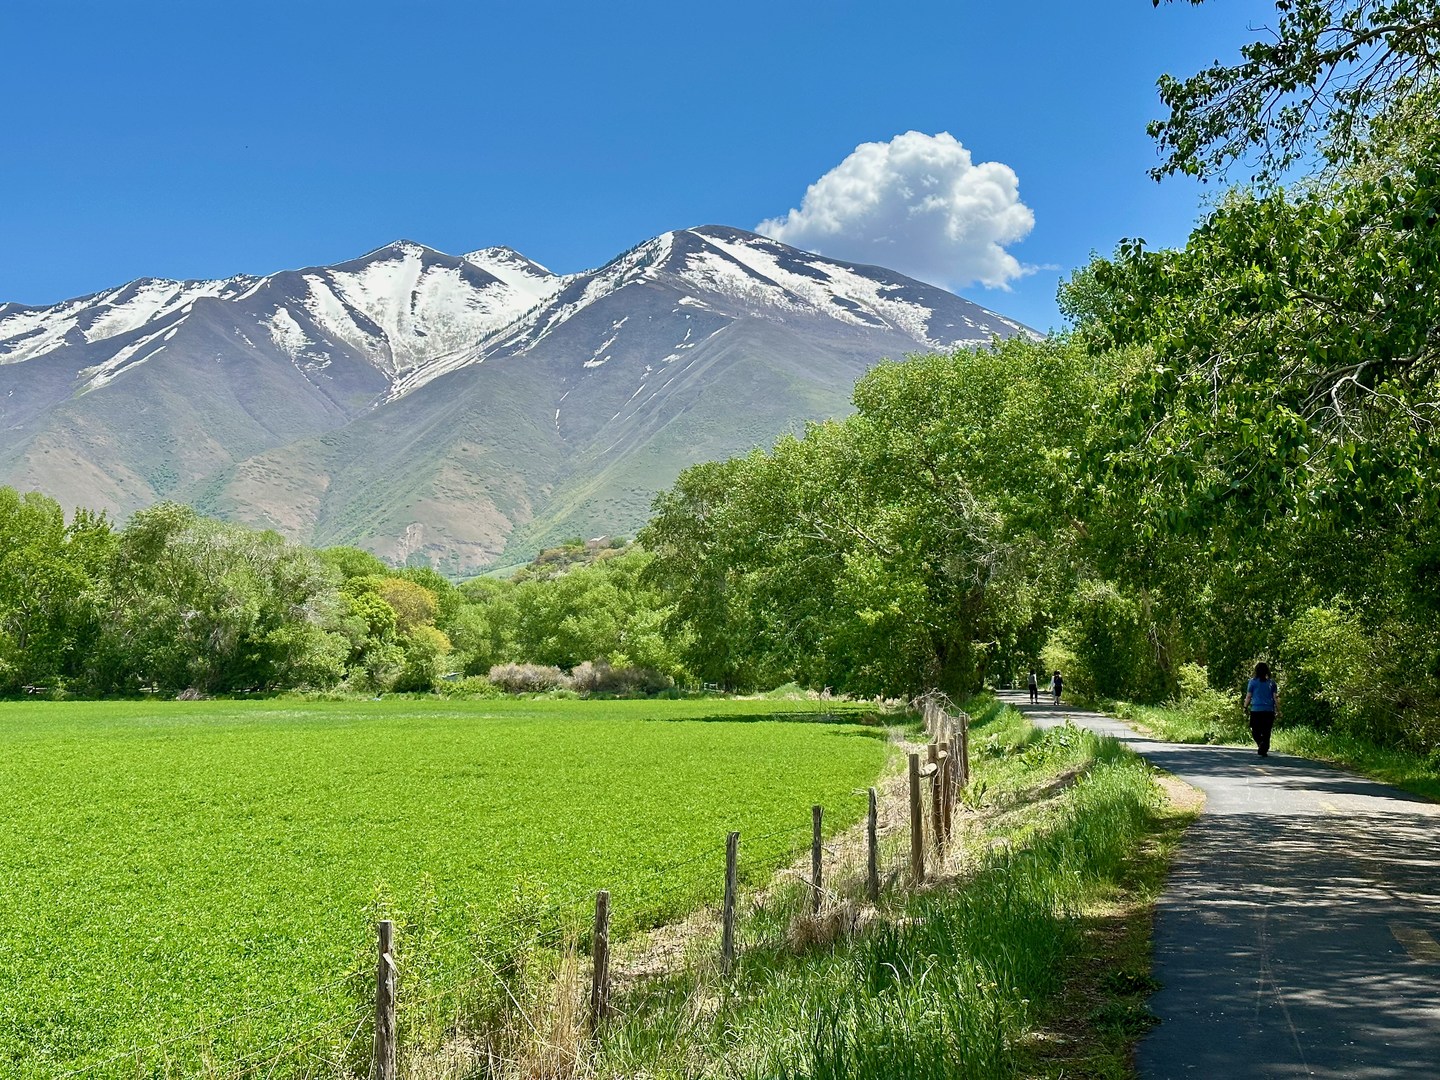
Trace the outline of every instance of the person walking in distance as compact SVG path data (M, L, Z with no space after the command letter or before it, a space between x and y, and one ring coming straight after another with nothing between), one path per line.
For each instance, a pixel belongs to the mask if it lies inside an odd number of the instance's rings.
M1063 680L1060 672L1057 668L1053 673L1051 684L1051 688L1053 696L1053 703L1058 706L1061 702L1063 684Z
M1029 673L1028 679L1029 699L1030 703L1034 704L1038 704L1038 679L1037 672L1032 668Z
M1248 682L1243 706L1248 712L1251 732L1257 746L1258 756L1267 757L1276 713L1277 697L1277 685L1271 677L1268 663L1258 662L1253 676Z

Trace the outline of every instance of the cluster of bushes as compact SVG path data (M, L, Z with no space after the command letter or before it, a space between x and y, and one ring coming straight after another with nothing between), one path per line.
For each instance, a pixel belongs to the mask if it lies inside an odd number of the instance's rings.
M486 685L517 692L558 689L610 694L646 694L669 688L683 672L673 634L664 629L664 598L642 579L648 556L621 541L563 544L510 581L479 579L457 586L429 568L392 569L369 553L348 546L316 550L287 542L277 534L204 518L188 507L165 503L137 513L122 529L84 509L68 518L54 499L0 487L0 694L99 695L145 692L204 695L293 690L356 692L485 692Z
M584 661L567 673L557 666L517 663L498 665L490 669L487 680L489 684L508 693L541 693L558 690L566 690L590 694L651 695L675 688L674 678L653 669L631 666L615 667L604 661L596 662Z

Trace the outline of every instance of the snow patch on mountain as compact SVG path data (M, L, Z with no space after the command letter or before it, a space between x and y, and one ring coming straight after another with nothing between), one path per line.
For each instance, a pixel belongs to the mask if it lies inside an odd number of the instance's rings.
M218 296L236 292L237 279L197 282L181 282L150 279L137 282L120 291L131 295L107 300L100 305L97 315L82 331L86 341L92 343L127 333L188 307L198 298Z
M141 337L120 349L102 364L81 370L77 375L84 383L82 393L104 386L128 368L143 362L166 347L163 343L138 358L133 359L158 338L172 336L175 328L162 327L152 333Z
M542 265L507 247L500 246L481 249L467 254L461 257L497 278L518 295L527 299L526 308L552 296L567 279L552 272Z
M322 274L305 274L304 278L310 295L304 300L304 307L317 325L337 340L364 354L379 354L386 348L383 333L373 331L357 322L358 310L334 290Z
M705 251L692 254L685 270L700 283L707 283L751 303L765 303L785 311L802 306L852 325L868 327L888 326L929 347L943 347L957 342L932 336L930 324L934 311L924 304L903 297L906 285L810 254L797 259L795 249L757 235L734 241L701 229L698 233L722 258ZM989 332L978 333L972 340L989 341ZM750 271L750 276L736 271L736 263Z
M265 323L274 343L293 360L297 360L305 348L313 343L285 306L279 306Z
M492 344L510 351L519 351L536 345L580 312L628 285L655 276L658 267L668 256L674 241L674 232L667 232L628 251L596 271L572 276L550 304L541 307L520 320ZM574 290L582 282L578 295Z
M337 293L371 320L384 332L389 348L373 358L379 367L389 377L413 370L429 358L472 343L519 313L530 302L499 281L479 289L465 280L459 267L438 265L426 258L427 251L415 245L397 245L391 258L377 259L352 272L330 270L326 275ZM311 309L324 328L352 341L358 328L353 319L316 299ZM334 322L319 316L322 306Z
M98 343L133 331L184 310L199 297L231 297L250 286L255 279L238 277L211 281L177 281L162 279L141 279L126 285L46 307L18 307L0 319L0 364L21 362L39 357L66 345Z

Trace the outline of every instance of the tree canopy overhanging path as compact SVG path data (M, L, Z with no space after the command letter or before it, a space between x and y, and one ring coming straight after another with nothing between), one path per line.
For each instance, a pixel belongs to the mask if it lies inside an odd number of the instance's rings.
M1149 1004L1161 1021L1137 1048L1137 1071L1147 1080L1222 1077L1231 1080L1312 1077L1382 1080L1440 1076L1440 804L1308 760L1275 753L1261 760L1252 748L1161 743L1143 737L1119 720L1063 705L1028 705L1025 693L1000 694L1042 728L1070 722L1118 739L1152 763L1205 792L1206 809L1187 834L1156 913L1153 972L1161 987Z

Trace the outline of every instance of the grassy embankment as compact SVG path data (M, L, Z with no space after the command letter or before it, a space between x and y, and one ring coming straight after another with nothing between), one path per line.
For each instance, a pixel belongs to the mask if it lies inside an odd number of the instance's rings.
M1440 799L1440 754L1423 755L1398 748L1382 746L1346 731L1285 723L1282 700L1280 720L1272 735L1272 749L1338 766L1436 801ZM1177 742L1254 746L1240 703L1213 692L1204 699L1152 706L1110 700L1099 704L1101 709L1134 723L1162 739Z
M487 1012L502 974L477 966L477 958L505 970L540 945L572 940L589 918L595 888L611 889L617 935L690 912L715 893L727 829L747 835L744 875L764 881L808 839L811 803L824 803L835 830L856 820L865 805L857 795L893 753L864 707L789 701L476 701L0 703L7 752L1 757L0 860L0 1076L24 1080L79 1074L89 1078L333 1075L335 1062L359 1067L368 1051L375 918L398 921L402 1025L411 1041Z
M1027 1076L1129 1077L1129 1051L1150 1020L1142 1002L1150 989L1149 920L1170 854L1193 810L1171 804L1144 763L1114 743L1070 727L1041 734L1013 711L989 702L972 728L974 778L957 849L940 869L940 881L915 893L892 883L875 910L857 902L863 887L858 863L836 873L828 915L808 917L804 882L783 883L748 905L739 937L749 944L729 978L715 970L713 937L697 939L682 973L633 985L617 1000L618 1015L580 1074L608 1077L966 1078ZM904 827L889 836L887 865L904 864Z

